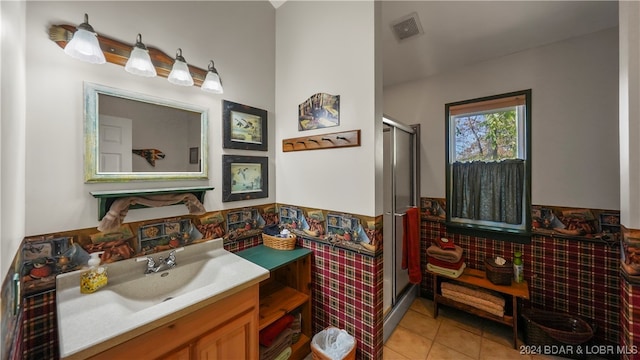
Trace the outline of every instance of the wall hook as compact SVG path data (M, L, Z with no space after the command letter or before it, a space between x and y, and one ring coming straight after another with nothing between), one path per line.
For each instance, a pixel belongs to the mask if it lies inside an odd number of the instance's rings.
M350 130L346 131L321 134L301 137L282 139L283 147L282 152L299 151L339 148L360 146L360 130ZM284 146L286 145L293 145L290 147ZM311 143L315 143L315 145L311 145ZM302 144L303 146L297 145Z

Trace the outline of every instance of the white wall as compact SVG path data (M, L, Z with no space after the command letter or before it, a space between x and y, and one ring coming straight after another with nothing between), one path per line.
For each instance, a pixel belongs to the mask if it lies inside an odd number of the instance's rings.
M0 267L1 274L6 275L25 233L25 100L25 68L24 61L26 49L25 34L25 27L26 3L22 1L0 1L1 20L0 41L0 77L1 81L0 96Z
M75 2L27 2L27 84L26 218L26 235L32 235L97 226L97 200L90 195L89 191L208 185L214 186L215 190L207 192L204 205L209 211L275 202L275 164L270 160L269 198L222 204L222 153L273 157L274 152L275 102L275 10L268 1L248 2L133 2L101 1ZM210 181L83 184L83 81L119 88L209 108L209 127ZM160 77L148 79L126 73L123 67L112 64L93 65L70 58L53 42L48 39L48 29L51 24L80 24L86 11L89 15L89 22L99 34L129 43L135 42L136 34L141 32L144 44L160 49L172 57L180 46L187 63L206 69L210 59L214 60L225 87L225 95L214 95L200 91L197 87L179 87ZM269 112L269 152L254 152L222 149L222 103L224 99L264 109ZM178 205L160 208L132 210L127 216L126 222L187 214L185 205Z
M620 206L618 131L618 29L615 28L525 51L419 81L384 88L384 113L397 120L409 124L422 124L421 175L421 193L423 197L445 197L445 126L444 104L451 102L532 88L532 204L618 210Z
M632 1L622 1L619 5L620 36L619 40L620 48L620 74L619 78L620 100L619 108L620 114L619 124L620 140L620 184L621 224L630 229L640 229L640 155L640 103L638 99L640 95L640 3Z
M375 142L378 134L375 130L376 119L381 120L381 115L375 112L376 69L375 64L375 22L373 1L312 1L289 1L278 8L276 15L276 103L277 123L275 147L276 153L277 202L371 216L376 215L375 170ZM340 96L340 126L299 132L297 126L298 105L319 91ZM290 152L282 153L282 139L321 134L356 129L361 129L361 147Z

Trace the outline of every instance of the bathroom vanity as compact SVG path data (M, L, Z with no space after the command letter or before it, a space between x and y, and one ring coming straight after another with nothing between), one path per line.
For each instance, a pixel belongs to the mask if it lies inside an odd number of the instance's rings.
M171 321L89 358L92 359L123 359L127 358L136 359L150 358L173 359L257 359L258 343L258 285L254 285L249 288Z
M146 264L132 259L121 261L107 265L109 278L107 286L91 294L80 294L80 271L58 275L56 288L60 357L64 359L164 358L168 359L227 358L258 359L259 284L270 277L268 270L225 250L222 245L222 239L216 239L200 244L189 245L177 254L176 267L156 273L145 274ZM165 252L153 255L166 257Z

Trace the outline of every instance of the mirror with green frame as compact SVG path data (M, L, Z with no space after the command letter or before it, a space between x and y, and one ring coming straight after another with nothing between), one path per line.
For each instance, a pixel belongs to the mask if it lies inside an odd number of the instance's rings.
M208 142L207 135L208 109L175 101L85 82L84 92L85 100L85 182L116 182L142 180L188 180L208 178Z

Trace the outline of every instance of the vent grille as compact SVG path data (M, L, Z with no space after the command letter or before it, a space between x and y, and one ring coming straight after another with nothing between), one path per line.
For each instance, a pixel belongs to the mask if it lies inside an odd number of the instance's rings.
M398 41L403 41L414 36L418 35L423 34L423 30L418 17L417 13L414 12L402 18L397 20L391 24L392 30L395 36Z

